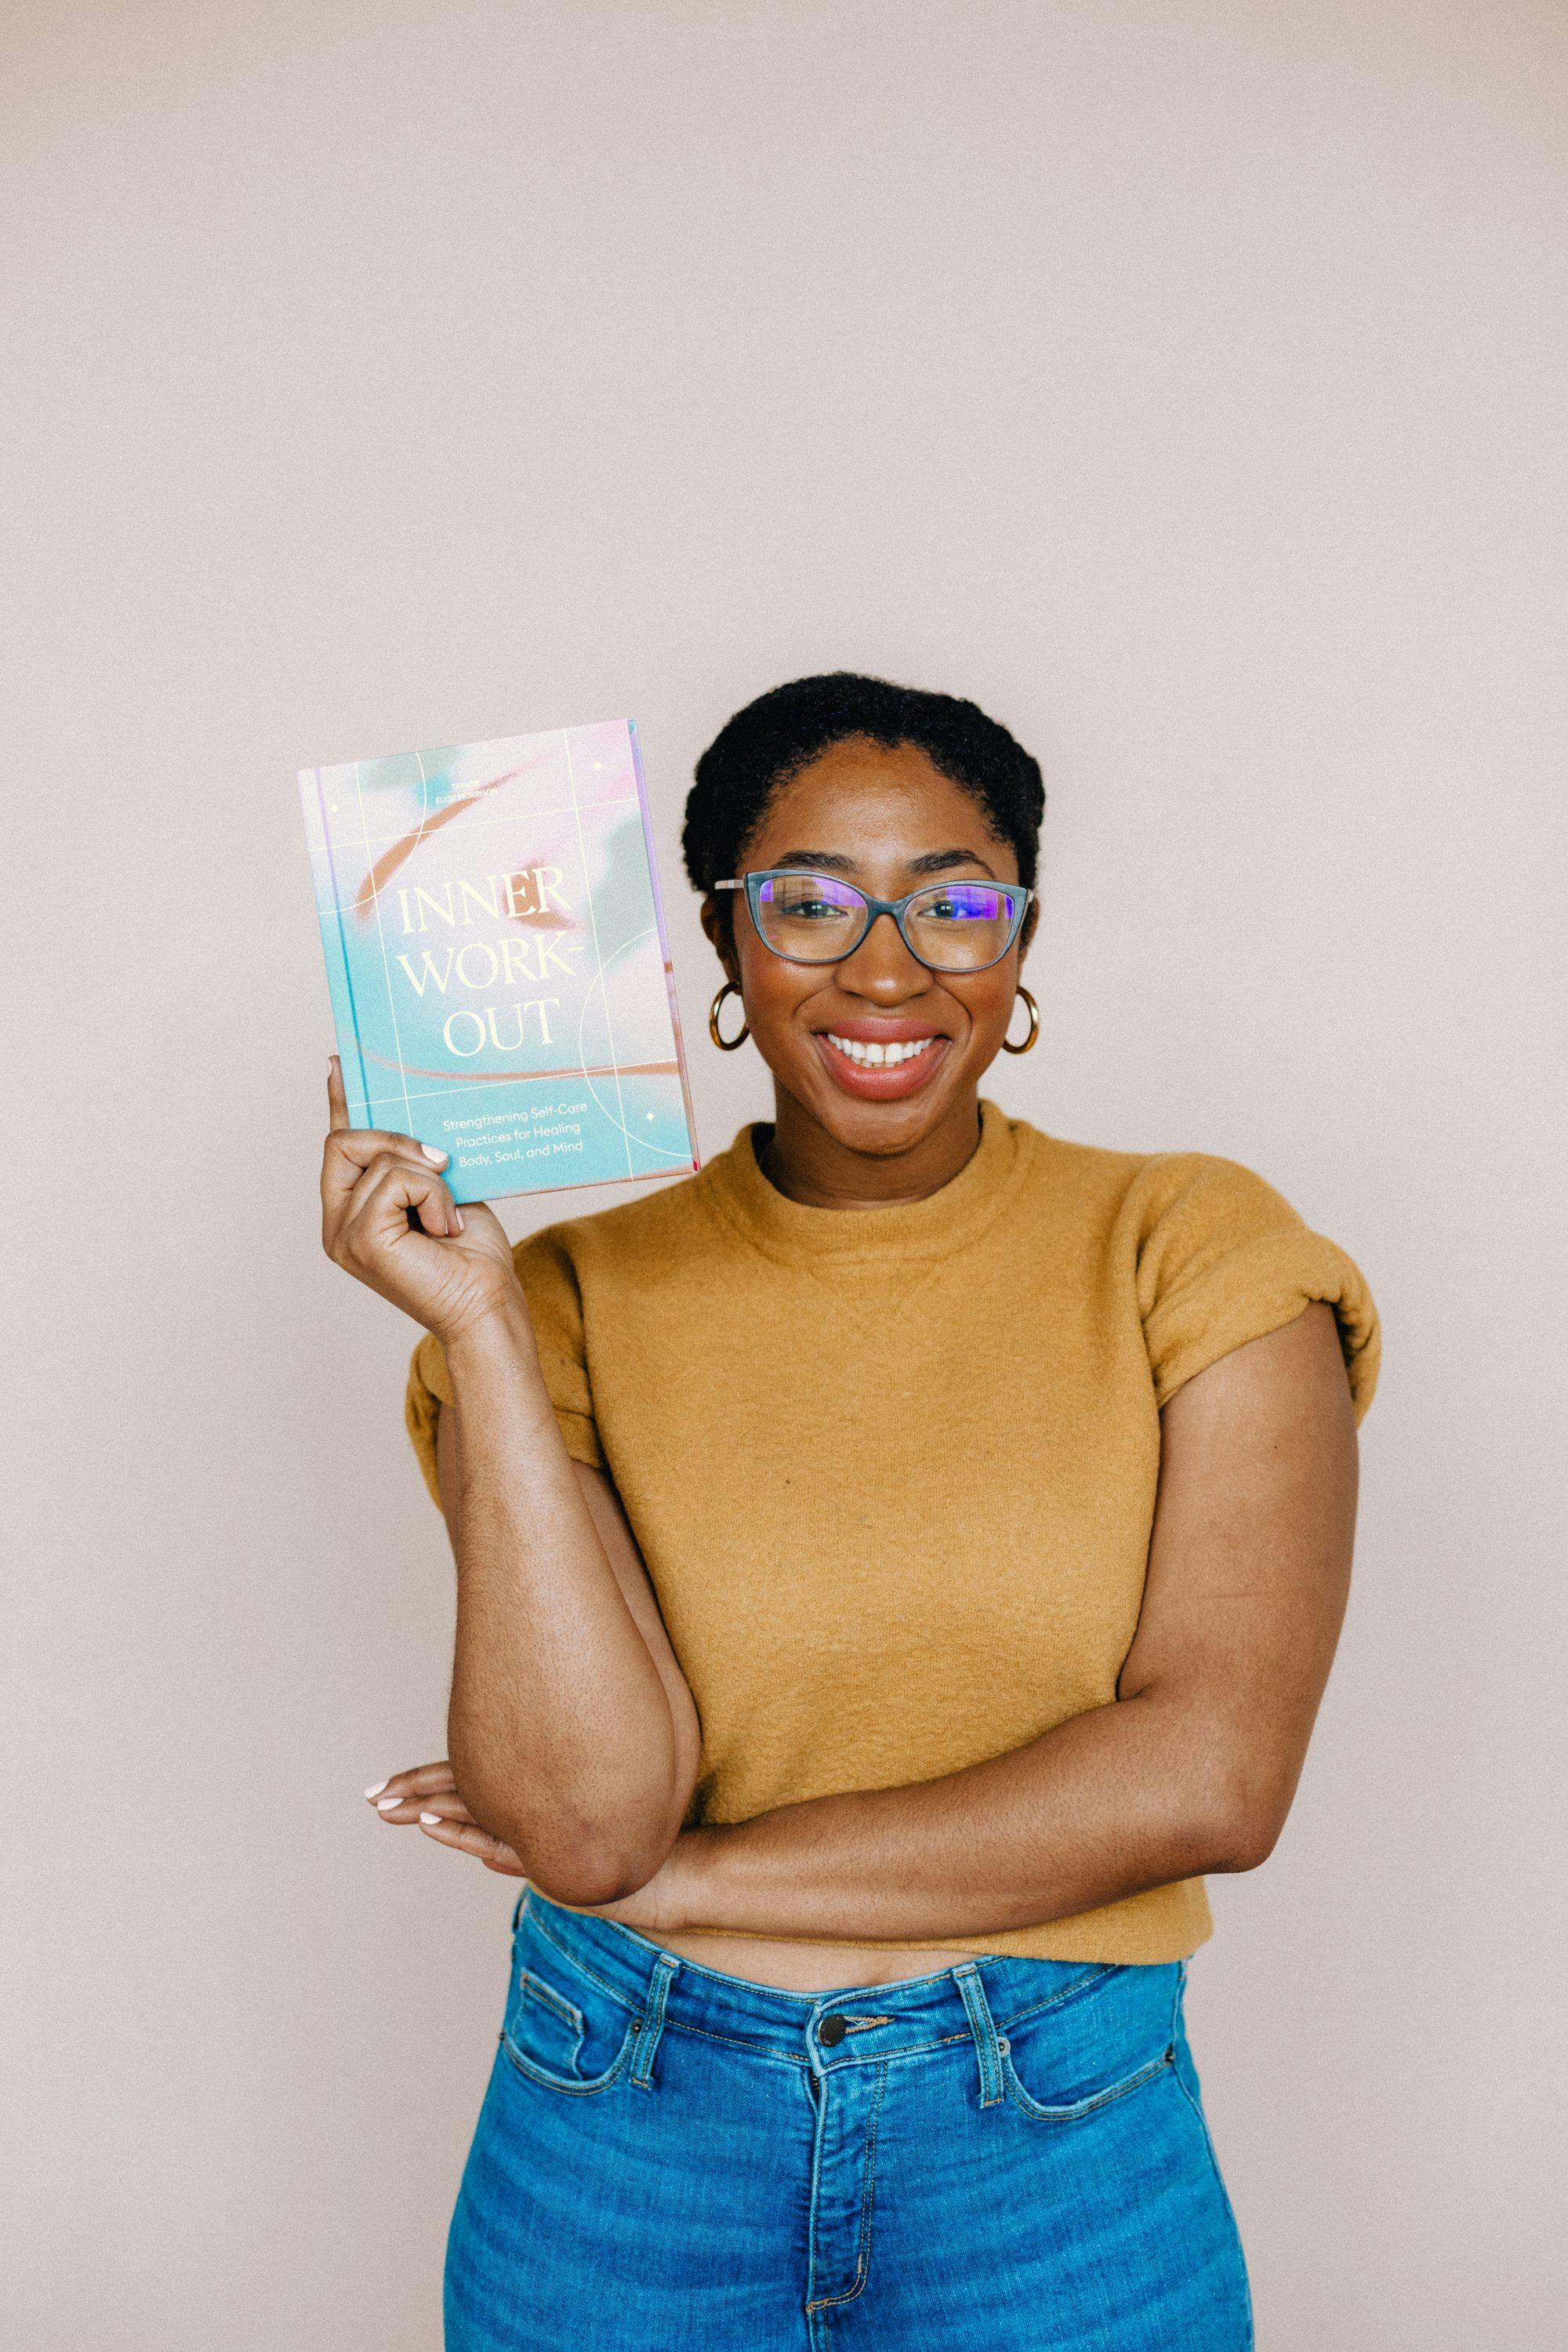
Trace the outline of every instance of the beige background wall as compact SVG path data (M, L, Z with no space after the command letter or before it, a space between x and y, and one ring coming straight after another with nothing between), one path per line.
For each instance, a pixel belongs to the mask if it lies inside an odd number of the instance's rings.
M644 726L704 1147L766 1107L756 1064L705 1042L712 970L675 856L690 761L739 700L806 668L845 663L978 696L1040 752L1051 783L1037 1055L994 1073L997 1097L1058 1132L1121 1145L1216 1149L1258 1166L1364 1264L1387 1317L1386 1385L1366 1430L1364 1531L1352 1616L1295 1817L1267 1871L1216 1890L1222 1932L1194 1970L1197 2051L1255 2270L1264 2352L1547 2352L1563 2342L1562 1391L1563 12L1545 0L1115 0L526 5L503 0L15 0L5 27L6 869L7 1431L17 1450L6 1594L6 2255L0 2331L21 2352L436 2352L443 2229L500 2019L508 1889L367 1816L363 1784L441 1750L451 1573L399 1425L408 1327L319 1256L312 1205L328 1026L292 780L300 764L628 712Z

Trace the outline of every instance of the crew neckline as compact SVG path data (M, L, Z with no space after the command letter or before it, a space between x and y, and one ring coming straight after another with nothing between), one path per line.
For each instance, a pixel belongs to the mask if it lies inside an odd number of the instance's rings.
M969 1242L999 1213L1023 1178L1031 1130L1025 1122L1010 1120L996 1104L983 1097L979 1103L981 1135L976 1150L954 1177L921 1200L853 1209L837 1209L797 1202L778 1190L763 1171L757 1155L759 1139L771 1131L771 1122L752 1122L741 1129L730 1148L708 1164L712 1197L724 1217L767 1254L790 1261L944 1255Z

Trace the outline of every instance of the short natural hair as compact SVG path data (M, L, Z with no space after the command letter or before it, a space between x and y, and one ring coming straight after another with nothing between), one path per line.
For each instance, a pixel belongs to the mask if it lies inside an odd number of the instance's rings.
M890 749L908 742L921 751L938 771L974 800L995 835L1014 847L1022 883L1035 885L1046 793L1038 763L1006 730L973 702L846 671L801 678L770 690L731 716L699 761L686 805L682 848L688 876L700 892L738 873L742 856L775 793L834 742L860 736Z

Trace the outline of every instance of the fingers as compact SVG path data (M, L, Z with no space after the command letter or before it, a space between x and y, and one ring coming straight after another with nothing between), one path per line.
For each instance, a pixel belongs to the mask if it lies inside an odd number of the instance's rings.
M421 1827L438 1822L460 1825L472 1824L474 1819L460 1796L454 1792L423 1797L417 1801L417 1818Z
M321 1182L323 1200L350 1192L364 1167L377 1156L391 1151L438 1168L447 1166L450 1155L436 1147L425 1145L416 1137L390 1130L354 1128L351 1125L340 1056L334 1055L329 1057L328 1083L329 1130L324 1152Z
M477 1859L500 1874L521 1877L525 1874L518 1856L504 1843L478 1827L458 1793L449 1760L444 1759L400 1772L365 1790L365 1796L384 1821L397 1826L417 1824L426 1835Z
M463 1231L460 1216L443 1181L426 1162L396 1152L384 1152L371 1160L349 1194L342 1220L342 1236L353 1242L399 1241L406 1235L408 1210L413 1211L423 1232L445 1239Z
M414 1821L422 1806L430 1808L436 1801L449 1801L460 1806L450 1761L444 1759L396 1773L365 1791L366 1800L384 1817L401 1824Z
M451 1238L464 1232L463 1220L447 1190L426 1161L388 1149L373 1156L345 1196L329 1197L323 1183L322 1241L328 1255L339 1265L374 1283L387 1271L386 1251L407 1240L410 1233L408 1212L413 1210L419 1232L435 1238Z
M423 1766L400 1771L367 1789L364 1793L373 1801L386 1792L410 1790L421 1793L439 1793L456 1790L455 1777L449 1759L441 1759Z
M433 1840L471 1855L500 1874L519 1877L526 1875L515 1852L474 1824L446 1820L433 1814L421 1815L419 1825L422 1833Z
M393 1153L428 1167L444 1168L450 1156L435 1147L423 1144L417 1138L395 1131L363 1129L334 1129L328 1138L328 1152L331 1166L342 1182L352 1188L359 1173L378 1156Z
M346 1198L365 1169L379 1157L398 1156L423 1167L443 1169L448 1164L449 1155L435 1147L423 1144L416 1138L394 1131L341 1127L334 1125L328 1133L323 1154L321 1186L323 1201L327 1204Z

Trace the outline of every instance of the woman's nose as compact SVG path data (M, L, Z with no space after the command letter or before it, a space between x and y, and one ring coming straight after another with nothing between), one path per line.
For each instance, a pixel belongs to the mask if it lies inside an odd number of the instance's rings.
M859 994L884 1004L900 1003L910 996L925 993L931 984L930 971L910 953L891 915L878 915L858 948L837 966L837 982L847 992Z

